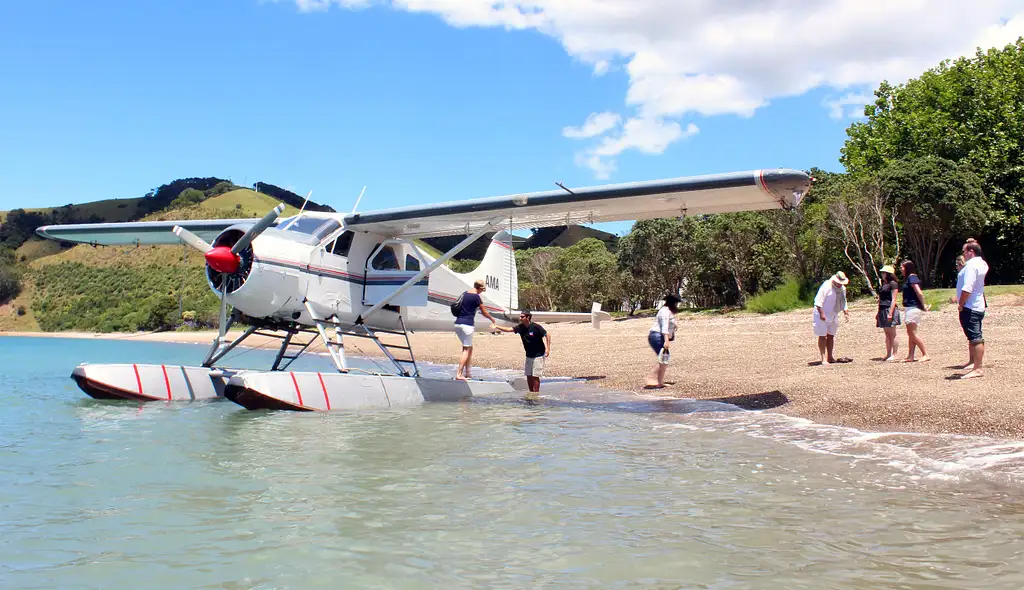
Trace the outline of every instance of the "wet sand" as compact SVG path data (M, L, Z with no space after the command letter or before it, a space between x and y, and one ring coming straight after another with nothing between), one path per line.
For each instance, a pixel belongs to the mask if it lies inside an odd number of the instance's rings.
M967 343L958 325L955 305L926 313L920 331L932 361L927 363L881 363L884 352L883 332L874 327L875 306L869 303L853 305L848 323L840 323L835 356L852 358L852 362L824 367L810 364L817 360L816 340L811 331L811 310L801 310L768 316L745 313L714 315L679 313L677 334L667 378L671 385L661 390L644 390L645 376L654 366L654 355L645 342L652 318L634 318L605 322L599 331L586 324L551 324L552 349L545 371L549 375L582 377L601 387L668 396L718 400L867 431L951 433L1024 439L1024 327L1024 296L1004 295L991 298L984 326L987 345L984 378L964 381L949 379L964 372L951 367L967 360ZM474 367L521 369L524 354L517 335L477 333L474 342ZM460 347L453 333L418 333L411 336L417 360L457 364ZM99 335L83 333L17 334L26 335L211 343L214 334L207 332L172 332L168 333ZM349 341L348 353L371 356L379 354L369 341ZM901 359L906 355L906 333L901 327L899 341Z

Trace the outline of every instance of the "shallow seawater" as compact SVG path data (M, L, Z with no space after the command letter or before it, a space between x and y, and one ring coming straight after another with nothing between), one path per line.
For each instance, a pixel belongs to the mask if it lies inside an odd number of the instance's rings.
M1024 490L1019 467L1024 445L976 438L869 434L706 402L647 399L553 379L538 403L526 403L519 395L399 409L332 413L249 412L227 401L170 404L94 401L81 394L68 376L78 362L149 362L198 364L203 346L82 340L1 338L0 354L0 587L7 588L512 588L1024 588ZM259 360L264 352L254 351L235 360Z

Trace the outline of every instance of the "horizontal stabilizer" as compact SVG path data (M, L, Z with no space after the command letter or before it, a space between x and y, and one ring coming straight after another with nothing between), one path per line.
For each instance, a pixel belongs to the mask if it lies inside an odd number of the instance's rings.
M540 324L549 323L590 322L595 329L600 329L600 322L611 320L611 316L608 312L601 311L601 304L594 302L591 313L555 312L531 311L533 321ZM510 312L510 317L518 317L519 310Z

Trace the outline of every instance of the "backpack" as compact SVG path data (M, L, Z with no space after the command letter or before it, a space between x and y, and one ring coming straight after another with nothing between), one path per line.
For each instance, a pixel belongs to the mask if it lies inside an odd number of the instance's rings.
M460 314L463 301L463 297L465 293L464 291L457 299L453 304L450 304L450 310L453 316L458 317Z

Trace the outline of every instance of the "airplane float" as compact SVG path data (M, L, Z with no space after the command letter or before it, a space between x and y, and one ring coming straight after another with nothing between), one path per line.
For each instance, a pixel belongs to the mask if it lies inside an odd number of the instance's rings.
M601 222L674 217L794 207L810 187L809 175L792 169L774 169L607 185L521 194L356 213L304 212L279 220L285 206L281 203L259 220L244 219L54 225L37 228L38 235L55 241L101 245L149 245L186 243L204 253L209 287L221 298L218 333L200 367L141 364L80 364L71 375L83 392L97 399L166 400L228 399L246 408L315 411L395 406L512 392L512 385L505 381L443 379L421 376L407 336L410 331L452 331L453 318L448 306L478 278L485 280L484 305L501 325L515 325L519 313L517 272L509 232L518 229ZM273 336L282 340L269 370L234 369L217 364L226 354L253 335ZM364 338L375 343L396 369L393 375L350 368L344 346L349 338ZM456 274L444 264L479 238L496 231L479 267L469 274ZM337 372L291 372L287 367L318 340L329 354ZM610 316L596 304L591 313L534 312L534 320L543 323L591 320L595 327ZM464 240L436 258L424 252L414 239L465 234ZM247 326L239 337L227 339L228 331L236 321ZM476 328L485 332L490 324L478 314Z

